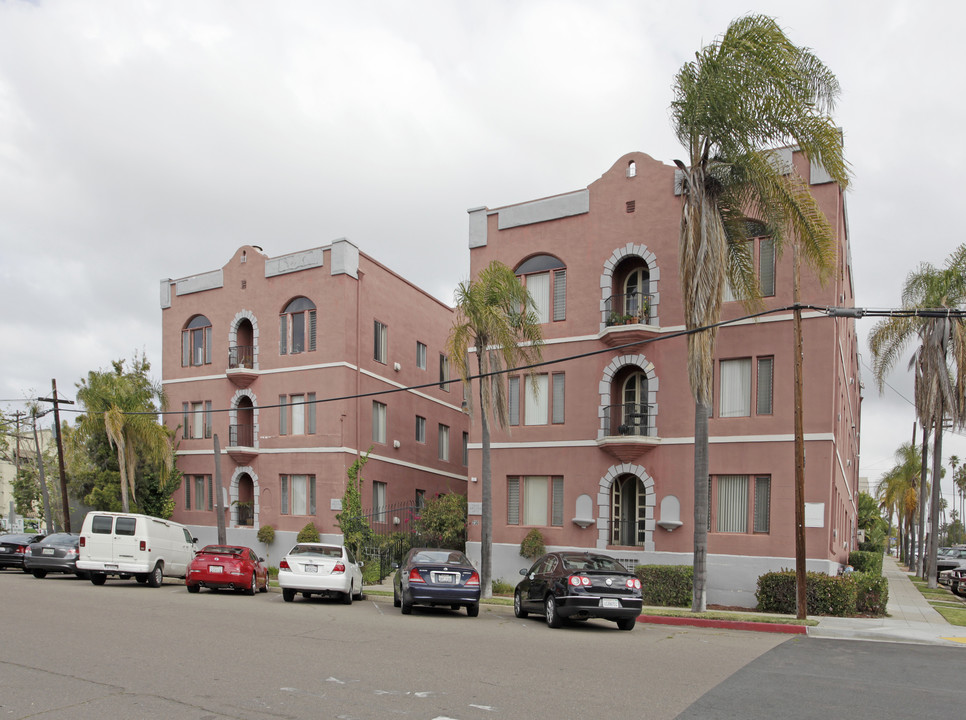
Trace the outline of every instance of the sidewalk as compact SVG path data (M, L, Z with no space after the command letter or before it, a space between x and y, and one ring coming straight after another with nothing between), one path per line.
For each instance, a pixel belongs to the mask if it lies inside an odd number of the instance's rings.
M820 617L818 626L808 627L807 634L813 637L871 640L966 647L966 627L951 626L924 598L894 557L886 555L883 562L883 575L887 578L889 586L889 597L887 607L887 618L852 618Z

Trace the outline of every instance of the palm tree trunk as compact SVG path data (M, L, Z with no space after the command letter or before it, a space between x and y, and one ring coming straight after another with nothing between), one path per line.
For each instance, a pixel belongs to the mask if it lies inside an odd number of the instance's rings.
M693 591L692 612L705 612L707 604L707 539L710 514L709 502L708 447L708 429L709 407L697 401L695 409L694 496L694 547L693 570Z
M938 420L936 424L933 453L933 476L931 496L929 552L927 559L928 576L927 587L932 589L937 587L937 559L941 488L942 431L943 401L940 397L939 404Z
M926 493L928 463L926 459L928 455L928 447L929 429L923 425L923 442L921 456L921 469L918 510L918 541L915 547L916 568L915 573L919 578L925 578L924 558L925 549L923 540L925 533L924 523L925 519Z
M492 500L491 477L490 436L487 414L487 409L484 404L482 383L490 379L483 377L482 365L479 369L480 381L480 409L482 444L481 488L482 494L481 523L481 563L480 572L481 592L483 599L492 597Z

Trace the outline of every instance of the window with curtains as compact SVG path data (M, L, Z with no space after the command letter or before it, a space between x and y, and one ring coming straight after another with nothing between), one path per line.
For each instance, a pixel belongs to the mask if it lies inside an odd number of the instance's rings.
M388 350L388 327L384 324L378 321L374 321L374 349L373 354L374 360L383 364L387 364Z
M192 510L192 506L196 510L213 509L213 483L211 475L194 475L185 477L183 483L185 491L185 499L184 497L185 510ZM192 495L194 501L192 504Z
M372 442L386 443L387 435L387 406L381 402L373 401L372 408Z
M715 531L725 533L748 533L750 528L753 533L770 533L770 489L771 477L764 475L721 475L716 477Z
M469 437L467 432L462 432L462 463L463 467L468 466L468 458L469 460L468 452L469 448L468 447L469 443L468 439Z
M210 320L202 315L196 315L187 323L182 332L182 366L198 366L212 363L212 328Z
M438 429L438 460L449 461L449 434L450 428L443 424L439 424Z
M540 374L523 376L523 383L519 375L508 377L508 416L510 425L519 425L521 420L521 405L523 409L523 424L531 426L553 424L563 424L565 420L565 373Z
M561 321L566 319L566 267L558 258L548 255L539 255L530 258L516 268L515 273L527 289L533 301L538 323L547 323L553 321Z
M418 369L425 370L427 369L427 347L424 343L417 341L416 346L416 366Z
M311 392L306 394L279 395L279 435L310 435L316 433L316 394Z
M511 525L544 526L563 526L563 478L559 476L510 476L507 481L507 523Z
M774 296L776 289L776 256L774 242L771 237L756 237L746 241L747 255L748 262L753 263L750 267L757 267L759 290L762 296L767 297ZM743 299L734 293L730 282L725 282L723 301L733 301ZM752 233L762 228L752 229Z
M386 522L386 509L387 487L386 483L378 481L373 481L372 485L373 491L373 499L372 503L373 521L378 522Z
M415 419L415 439L417 442L424 443L426 442L426 418L417 415Z
M448 357L444 354L441 353L439 357L439 385L440 389L449 392L449 383L445 381L449 381L449 366Z
M183 415L182 438L187 439L200 439L212 437L212 401L207 401L183 402Z
M754 384L752 378L753 358L743 358L723 360L719 362L719 418L750 417L754 398L755 415L767 415L773 413L773 383L774 357L760 357L754 359L756 370Z
M284 515L307 515L312 516L316 514L316 479L314 475L294 474L290 475L282 475L280 479L281 498L280 503L280 512Z
M297 297L288 303L280 316L280 354L295 354L303 352L316 350L316 305L306 297Z

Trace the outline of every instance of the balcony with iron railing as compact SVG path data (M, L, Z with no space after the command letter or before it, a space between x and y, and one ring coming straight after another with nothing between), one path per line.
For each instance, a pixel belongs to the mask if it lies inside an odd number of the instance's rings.
M237 387L247 387L257 378L258 374L254 367L255 347L251 345L237 345L229 348L227 376Z
M605 328L600 338L610 345L622 344L652 337L659 332L652 316L652 295L644 293L632 292L610 296L605 300L603 316Z
M254 426L249 423L247 424L235 424L229 426L229 439L227 451L233 460L241 464L248 463L257 456L258 452L255 446L254 431Z
M612 527L611 545L630 547L643 547L646 543L646 522L643 518L639 520L632 520L614 521Z
M629 403L603 406L603 435L597 442L598 446L625 462L633 460L661 443L655 425L655 417L649 404Z

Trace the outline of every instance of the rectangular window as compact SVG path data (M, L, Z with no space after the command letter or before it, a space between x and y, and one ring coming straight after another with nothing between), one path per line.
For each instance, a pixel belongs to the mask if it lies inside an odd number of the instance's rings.
M205 480L204 476L194 476L194 484L195 486L194 491L196 508L199 510L203 510L205 503Z
M751 407L751 362L750 357L732 360L721 360L720 365L720 406L719 417L724 418L749 416Z
M374 321L374 347L373 356L376 361L385 364L387 363L388 351L388 329L386 325L378 321Z
M418 369L425 370L427 369L427 347L424 343L417 341L416 346L416 365Z
M424 443L426 442L426 418L417 415L415 423L415 438L417 442Z
M440 389L447 391L449 391L449 384L445 381L449 381L449 365L448 358L445 354L440 354L439 359L439 373Z
M426 505L425 494L425 490L419 489L415 489L415 505L417 509L423 509Z
M754 533L770 533L770 476L756 476L755 481L754 518Z
M316 484L314 475L281 475L281 514L311 516L316 514Z
M718 476L717 481L717 532L742 533L747 532L748 510L748 477L741 475L734 475L730 476Z
M539 324L550 322L550 274L545 272L526 276L526 287L534 303L534 310Z
M548 421L549 402L548 391L548 376L544 374L525 376L524 419L524 425L546 425Z
M520 406L519 402L520 396L520 379L517 375L509 378L508 383L508 411L509 425L516 426L520 424Z
M517 525L520 523L519 516L520 505L519 498L519 478L511 478L507 479L507 523L511 525Z
M564 486L562 477L534 476L510 477L507 482L507 524L515 525L521 524L535 526L563 526L564 503L563 494Z
M462 436L462 463L464 467L468 465L468 433L463 431Z
M773 413L773 380L774 358L768 357L764 357L757 360L758 371L757 372L757 397L756 413L760 415L767 415Z
M763 296L775 296L775 250L773 238L761 238L759 246L759 273L760 291Z
M195 402L190 405L190 437L194 439L200 439L205 437L205 423L204 404L200 402Z
M211 325L200 327L190 328L182 331L182 366L198 366L212 363L212 352Z
M373 518L375 522L386 522L386 497L387 487L385 482L373 481L372 487L373 489L373 501L372 505L373 513Z
M185 510L191 510L191 482L189 477L186 477L183 479L183 483L185 491L184 504L185 502Z
M279 395L279 434L284 435L288 434L288 424L289 410L287 402L287 395Z
M553 394L552 399L552 422L555 424L563 424L565 416L564 414L565 402L565 373L552 373Z
M438 458L443 461L449 461L449 427L439 423L438 430Z
M303 395L290 395L291 419L291 435L305 435L305 407Z
M213 480L211 476L207 476L208 498L208 510L210 511L214 509L214 493Z
M309 309L280 314L279 329L280 344L279 349L281 355L290 353L295 354L307 351L316 351L317 318L315 309Z
M306 331L305 322L305 314L301 312L291 314L290 318L291 332L291 350L292 354L304 352L305 348Z
M297 435L316 434L316 393L294 394L290 396L279 395L279 435Z
M566 269L555 270L553 277L553 321L561 321L566 319Z
M372 410L372 442L386 443L387 434L387 406L377 401L373 401Z

